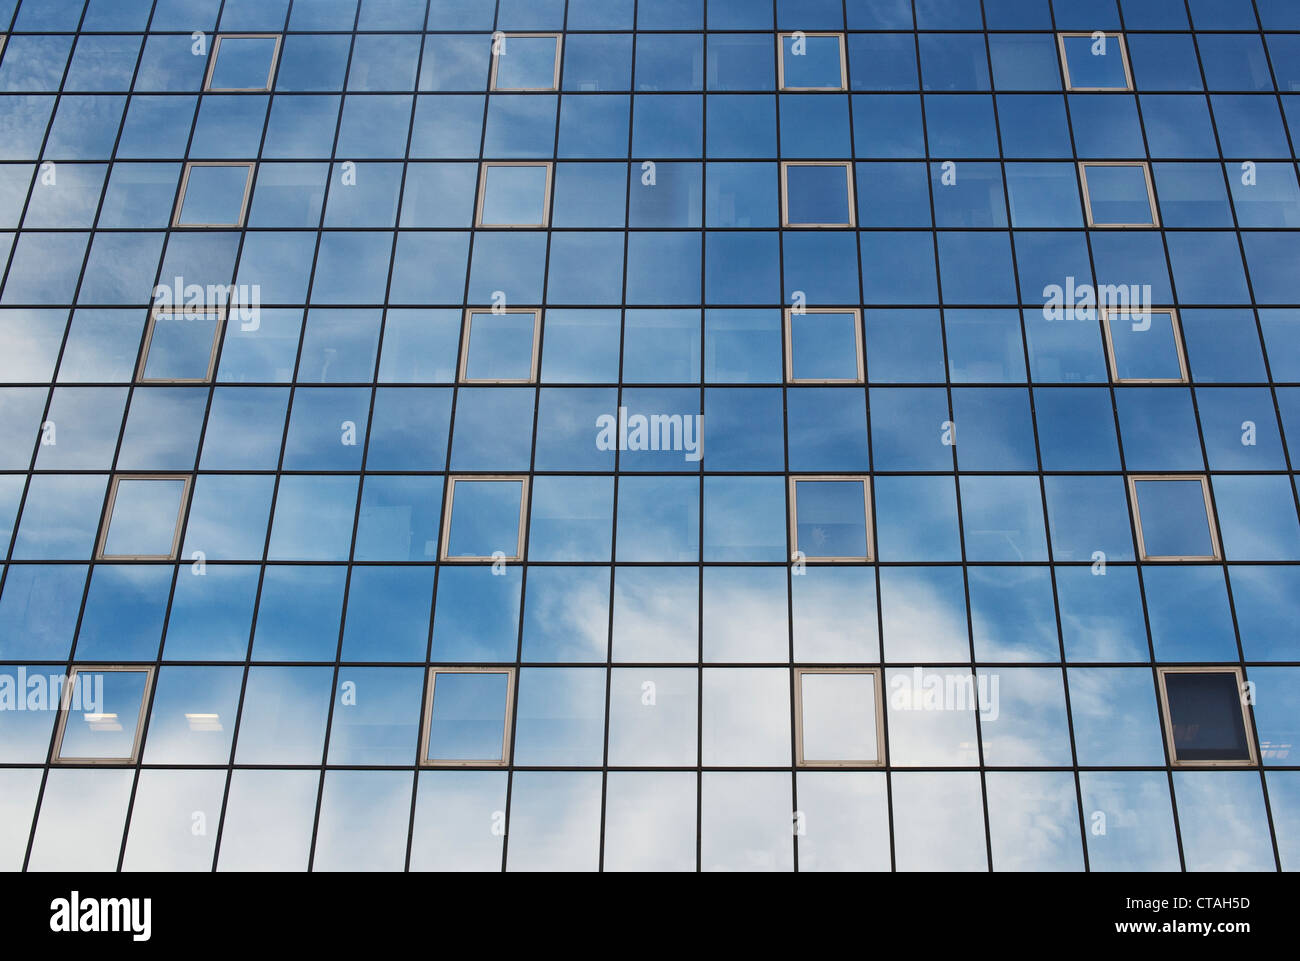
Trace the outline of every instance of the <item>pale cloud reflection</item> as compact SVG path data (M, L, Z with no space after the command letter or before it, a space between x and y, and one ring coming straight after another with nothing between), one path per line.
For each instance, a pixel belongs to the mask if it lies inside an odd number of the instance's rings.
M702 814L701 867L703 871L726 871L765 872L793 870L793 815L790 774L778 772L733 773L729 772L706 772L702 779L701 810Z
M617 570L614 589L613 647L615 661L695 661L698 656L698 594L699 590L698 569L693 567L671 568L644 568L622 567Z
M412 871L500 871L506 826L505 821L507 773L493 771L423 771L419 777L410 866Z
M988 865L984 832L984 823L979 774L975 772L914 772L892 774L894 830L897 869L901 871L987 871Z
M40 769L0 769L0 871L20 871L26 851L30 826L42 775Z
M695 867L696 776L694 772L624 772L609 774L606 791L604 869L608 871L693 871Z
M544 772L524 771L514 775L511 797L510 841L507 857L507 871L595 871L599 862L601 776L600 772Z
M1002 871L1079 871L1084 869L1073 774L1067 771L1057 772L989 772L986 779L994 869Z
M969 661L970 655L961 572L954 568L935 568L933 574L922 568L889 568L881 571L881 602L884 626L885 659L892 661ZM948 577L947 583L941 583L938 578Z
M232 773L217 868L221 871L306 871L320 777L317 771L238 770Z
M146 770L141 772L133 806L123 867L123 871L210 871L226 779L225 771L218 770L176 771L168 770Z
M782 662L788 658L788 623L784 568L705 568L704 575L703 638L705 661Z
M50 771L42 800L28 869L34 871L116 871L127 807L135 773L131 770L67 769Z
M1266 813L1259 775L1255 772L1239 771L1179 771L1174 773L1174 789L1187 871L1271 871L1275 869Z

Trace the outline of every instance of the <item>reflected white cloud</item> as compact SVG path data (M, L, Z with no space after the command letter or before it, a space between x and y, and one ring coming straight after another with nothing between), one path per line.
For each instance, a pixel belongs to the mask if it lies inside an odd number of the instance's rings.
M696 863L696 840L695 836L697 775L693 772L618 772L609 774L606 790L604 868L608 871L694 871Z
M30 827L43 772L37 769L8 769L0 771L0 870L15 872L21 870L29 838Z
M1087 840L1090 871L1178 871L1180 864L1167 774L1160 772L1081 772L1079 778L1084 808L1085 836Z
M789 650L785 568L704 568L703 630L704 660L711 662L727 661L756 662L781 661L787 660Z
M727 772L705 772L702 778L702 798L701 868L705 871L793 871L793 812L790 775L778 772L733 773Z
M1260 778L1257 773L1245 771L1176 771L1174 775L1174 789L1185 862L1187 871L1271 871L1275 868Z
M616 570L614 590L613 648L615 661L696 661L699 649L699 577L697 568L647 568L621 567Z
M35 871L114 871L117 866L123 830L134 774L133 770L57 769L49 772L43 797L28 869Z
M790 673L788 669L748 668L706 668L703 672L703 716L702 720L703 764L707 766L752 766L787 765L791 763L790 697Z
M994 871L1082 871L1083 855L1073 773L1068 772L988 772L986 782Z
M413 778L410 772L330 771L326 773L322 794L313 871L399 871L404 870Z
M890 871L890 836L885 774L870 772L818 772L800 771L797 776L798 811L804 816L798 824L803 830L798 837L799 871Z
M225 771L146 770L141 772L134 799L123 867L124 871L211 871L226 779Z
M217 867L219 871L305 871L307 867L320 777L317 771L237 770L232 775L224 821Z
M517 772L513 778L507 861L507 871L595 871L599 862L601 775L597 772Z
M502 772L464 771L424 771L419 774L410 867L411 871L501 871L505 826L507 773Z
M978 772L916 772L892 774L895 852L897 869L901 871L984 871L988 869L980 779Z

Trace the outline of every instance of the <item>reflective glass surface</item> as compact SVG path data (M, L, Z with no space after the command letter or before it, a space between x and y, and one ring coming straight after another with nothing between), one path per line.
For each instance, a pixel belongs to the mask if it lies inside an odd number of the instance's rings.
M633 870L1165 871L1300 870L1300 638L1300 308L1295 291L1300 259L1300 17L1279 0L0 0L0 870L568 871Z

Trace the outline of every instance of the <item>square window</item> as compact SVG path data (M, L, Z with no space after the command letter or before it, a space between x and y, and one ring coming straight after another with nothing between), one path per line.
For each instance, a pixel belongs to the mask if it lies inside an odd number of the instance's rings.
M477 667L434 667L429 670L420 756L422 765L436 767L505 767L509 762L516 673L514 669Z
M192 478L188 475L116 475L112 481L96 555L96 560L175 560L179 551L181 527L189 497Z
M271 89L280 48L280 35L260 34L226 34L215 37L212 56L204 86L204 91L239 92L263 92Z
M1208 481L1204 476L1154 475L1135 475L1129 477L1129 489L1136 523L1140 560L1147 561L1221 560L1222 555L1217 529L1213 519Z
M869 479L862 476L825 475L789 478L790 521L792 549L805 560L820 561L868 561L872 560L870 489Z
M489 162L483 164L480 177L476 219L475 225L481 227L549 227L550 205L553 175L553 164L545 162Z
M145 714L154 677L154 669L116 666L81 666L72 668L62 695L52 763L119 765L133 765L138 758Z
M880 670L806 668L795 670L796 762L799 767L839 767L884 766L883 713Z
M856 227L856 205L850 164L846 162L788 162L781 165L782 183L782 225L788 227Z
M541 310L512 308L501 311L471 309L466 311L461 349L460 380L466 383L504 384L509 383L530 383L537 379L540 337Z
M1096 37L1091 33L1058 33L1059 49L1067 91L1083 91L1134 90L1132 76L1124 37L1117 33L1105 33Z
M1159 227L1160 223L1156 207L1149 164L1142 162L1081 162L1079 166L1088 227Z
M1245 686L1241 668L1158 667L1161 701L1171 762L1175 767L1196 766L1249 766L1257 763L1252 723L1246 708Z
M786 360L786 379L792 383L864 383L861 313L858 308L809 308L798 311L788 307L785 312Z
M497 33L492 36L493 47L490 89L497 91L554 91L559 89L562 37L558 34L530 33Z
M1171 308L1148 308L1145 312L1129 309L1102 308L1102 319L1112 378L1115 383L1155 384L1188 382L1188 372L1177 311Z
M172 227L242 227L245 223L255 163L192 162L186 164L182 178L180 193L172 223Z
M810 91L814 90L839 91L848 89L844 35L839 33L808 33L796 31L779 34L778 80L780 89L786 91Z
M175 309L158 305L151 310L136 378L139 383L205 383L213 378L217 349L224 319L224 310L198 309Z
M529 480L524 476L461 476L448 479L440 556L443 561L520 561L523 555L524 528Z

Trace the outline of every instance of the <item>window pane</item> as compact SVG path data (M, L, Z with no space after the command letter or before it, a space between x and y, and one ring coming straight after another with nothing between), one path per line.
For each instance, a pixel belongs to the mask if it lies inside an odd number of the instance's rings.
M879 762L876 723L876 674L803 672L800 676L803 709L802 748L804 762L845 761L868 763Z
M1166 672L1163 677L1166 690L1176 756L1178 761L1251 760L1251 753L1244 725L1238 675L1231 672Z
M452 506L450 530L446 551L448 557L470 557L491 558L496 551L507 557L516 557L519 551L519 523L523 486L523 481L483 481L459 479L451 485Z
M65 760L80 759L129 760L134 756L141 705L147 692L150 675L144 671L100 671L92 668L79 670L74 676L72 695L58 757Z
M436 672L433 679L434 691L426 759L436 761L466 761L499 762L505 759L503 752L510 675L506 673L478 673Z
M1198 480L1169 479L1165 480L1138 480L1134 482L1138 510L1140 514L1144 552L1147 557L1206 557L1216 554L1208 523L1203 484Z

